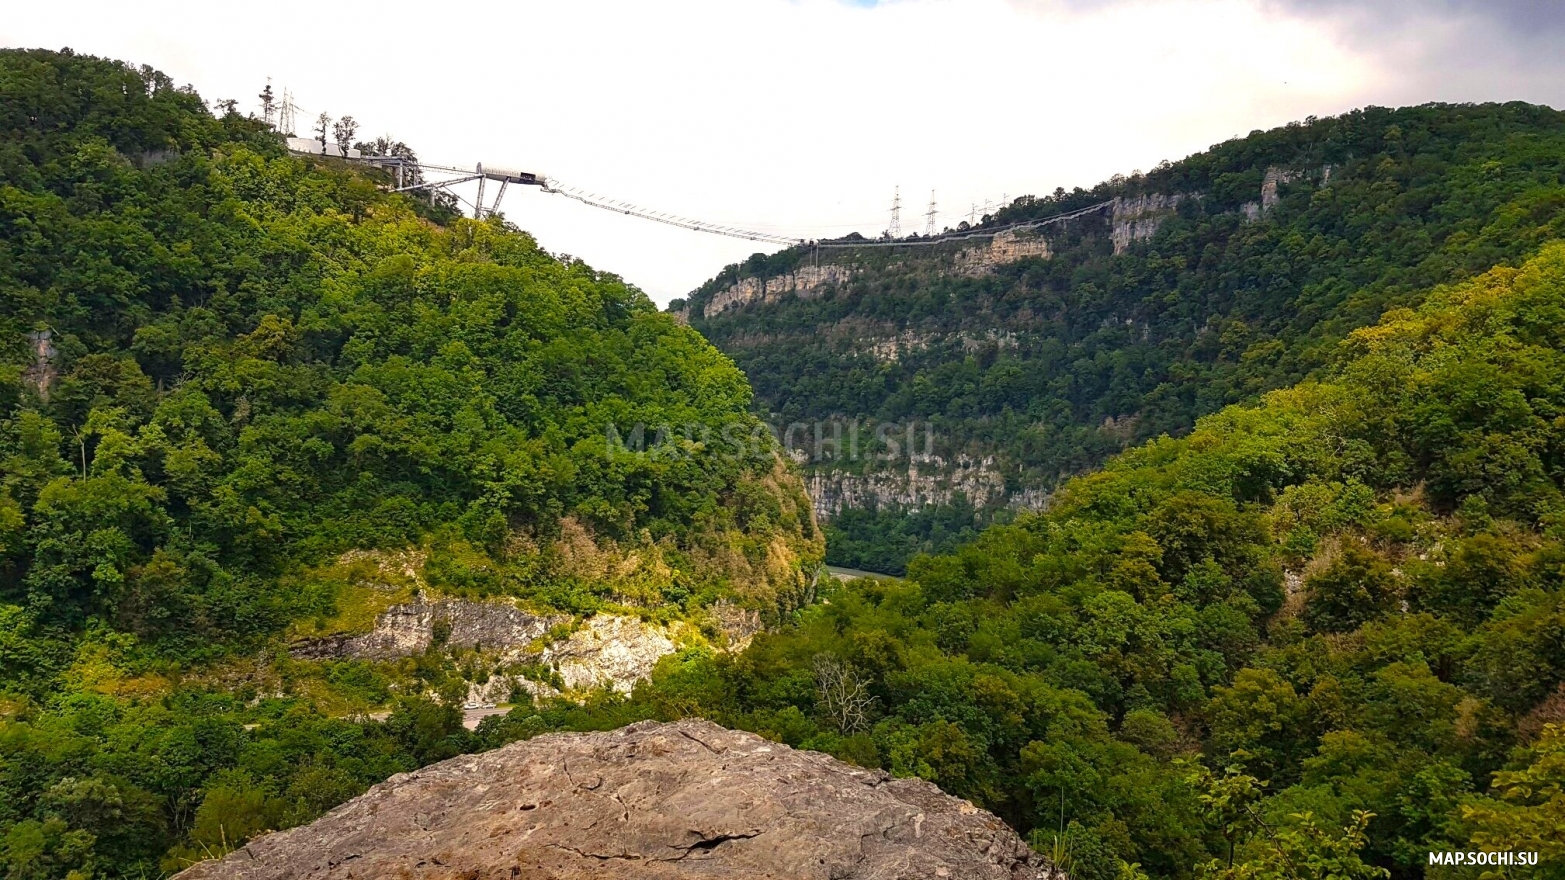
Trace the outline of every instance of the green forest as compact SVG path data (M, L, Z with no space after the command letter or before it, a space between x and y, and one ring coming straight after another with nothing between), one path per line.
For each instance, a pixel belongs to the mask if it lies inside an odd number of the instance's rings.
M1206 417L1183 439L1161 438L1114 457L1101 471L1066 482L1049 512L990 529L952 554L915 558L905 582L855 581L732 663L696 658L667 666L622 714L698 712L796 744L930 779L1005 816L1047 852L1063 852L1071 877L1424 877L1428 851L1486 846L1539 851L1552 866L1528 876L1565 877L1565 506L1565 245L1553 244L1518 269L1501 269L1431 292L1418 310L1400 309L1347 337L1327 375ZM863 684L865 697L856 715L817 699L816 676L833 664Z
M943 459L993 457L1009 491L1048 491L1137 441L1189 431L1197 417L1298 381L1330 365L1340 339L1392 308L1417 304L1429 289L1518 261L1565 230L1565 114L1545 107L1516 104L1375 108L1294 124L1219 144L1205 152L1087 189L1018 199L981 224L992 229L1119 199L1181 197L1149 238L1116 253L1108 209L1044 230L1053 255L1009 261L977 276L957 270L956 253L983 240L935 246L824 251L796 248L729 267L673 309L688 308L691 323L737 362L755 388L757 411L782 423L843 418L885 423L930 422ZM915 550L952 549L962 533L924 528L910 540L906 509L860 509L827 523L831 563L900 574ZM858 274L814 298L793 297L703 315L713 296L741 279L773 277L815 263L852 267ZM869 342L900 337L920 340L888 361ZM1245 214L1257 209L1271 171L1276 200L1261 217ZM887 466L867 461L816 465L855 472ZM980 525L999 512L993 505L976 519Z
M733 363L622 280L552 256L496 217L478 223L385 191L376 173L290 157L276 134L252 119L209 113L200 97L153 70L64 53L0 51L0 473L0 860L7 878L149 876L234 845L256 831L304 821L388 775L449 754L438 706L425 700L381 725L353 725L299 698L266 699L232 667L266 660L293 622L352 612L347 585L313 569L350 549L424 547L429 587L452 595L513 597L573 613L626 605L677 616L725 597L790 603L820 545L801 487L766 446L746 455L680 438L663 455L609 454L605 426L753 426L748 385ZM573 576L552 549L563 528L659 563L660 576L622 583ZM283 671L388 704L388 674L351 662ZM438 689L449 671L434 660L400 679Z
M976 278L868 274L844 295L735 314L785 330L785 313L877 302L955 326L1007 308L1037 321L1044 298L1077 297L1047 313L1081 324L1052 343L946 361L979 376L1010 363L1014 422L989 417L966 391L906 411L976 427L1055 488L1049 508L994 524L961 504L896 521L871 511L821 536L800 480L769 440L740 455L683 426L763 431L784 375L739 352L729 360L717 321L683 326L622 280L550 254L498 216L478 222L387 190L381 171L291 156L264 124L207 105L154 70L69 53L0 51L0 105L0 869L7 880L155 878L317 816L396 772L542 734L696 716L935 784L998 815L1077 880L1364 880L1480 876L1477 870L1428 866L1430 850L1485 848L1538 851L1540 869L1492 876L1565 878L1565 245L1565 131L1554 111L1519 105L1366 111L1249 138L1115 186L1195 186L1211 194L1124 255L1086 229L1079 250ZM580 615L603 609L692 622L719 599L762 612L767 626L742 653L685 643L631 692L532 700L464 729L462 654L439 646L397 661L295 659L287 641L309 622L365 613L337 561L354 551L417 548L430 590ZM1257 224L1217 210L1226 177L1306 145L1339 167L1329 188L1300 182ZM905 560L906 578L835 581L818 564L839 542L860 558ZM603 554L651 561L624 577L584 575L560 548L584 533ZM674 427L659 455L616 449L605 425ZM789 413L879 413L823 391ZM1135 435L1092 441L1103 414L1140 414ZM1044 215L1104 194L1060 194L1007 209ZM886 376L885 398L959 383ZM1163 330L1117 336L1131 312ZM836 353L798 348L832 370Z

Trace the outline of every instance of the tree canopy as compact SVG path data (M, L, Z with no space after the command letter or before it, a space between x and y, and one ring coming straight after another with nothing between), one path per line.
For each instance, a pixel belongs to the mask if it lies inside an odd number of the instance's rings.
M999 813L1079 877L1356 878L1425 876L1430 851L1496 848L1558 853L1560 727L1565 704L1565 245L1549 244L1535 259L1429 292L1417 309L1397 309L1342 342L1337 365L1317 378L1202 418L1185 438L1161 438L1112 457L1100 471L1067 481L1048 512L990 528L951 554L914 558L905 581L853 580L739 658L672 657L627 704L567 719L546 714L503 722L519 732L610 718L698 714L892 772L920 776ZM863 709L850 722L816 672L826 662L861 688ZM1563 876L1547 854L1536 876Z
M1117 199L1119 205L1040 229L1051 255L1017 259L976 274L957 256L988 241L973 238L937 246L813 251L798 247L729 267L681 303L695 326L739 364L754 385L758 413L782 422L840 418L876 423L930 422L945 468L984 460L1010 496L1041 495L1135 442L1190 431L1198 417L1292 384L1331 365L1341 338L1392 308L1416 306L1430 289L1522 260L1565 231L1565 115L1548 107L1510 103L1365 109L1249 134L1145 173L1111 179L1087 190L1018 199L980 226L992 230ZM918 549L950 548L967 536L941 524L952 512L855 504L831 523L830 562L898 574ZM737 282L775 277L818 263L854 271L842 284L705 315L714 296ZM822 470L856 473L909 466L868 461L814 464ZM1006 511L978 509L978 525Z
M345 586L316 572L346 551L420 549L430 589L586 614L605 603L682 615L725 596L775 614L812 570L821 546L799 480L785 470L749 407L750 387L731 361L617 277L551 255L500 217L476 222L389 192L389 178L359 165L290 156L275 131L231 111L215 117L196 94L152 70L65 52L0 51L0 467L0 861L9 877L147 876L272 828L305 820L389 774L471 747L447 707L416 699L382 725L355 725L306 700L234 682L233 668L266 664L293 622L342 612ZM564 572L556 544L573 539L646 562L658 576L634 585ZM397 689L385 673L353 662L312 667L321 682L385 705ZM418 697L444 674L434 662L398 692ZM657 442L641 450L610 442L641 427Z

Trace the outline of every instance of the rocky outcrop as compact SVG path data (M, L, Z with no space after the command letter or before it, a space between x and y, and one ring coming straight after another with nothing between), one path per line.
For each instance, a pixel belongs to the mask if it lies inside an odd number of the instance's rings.
M574 693L579 694L601 688L628 695L638 682L648 679L659 660L677 650L676 633L685 626L665 627L625 615L598 614L580 624L566 637L546 645L540 650L534 645L502 652L499 662L550 669L552 684L513 675L496 675L483 683L471 683L466 702L483 704L507 701L517 686L538 698ZM728 602L719 602L709 610L713 625L723 634L719 649L730 652L742 651L762 628L759 612Z
M904 355L926 349L935 337L931 334L919 334L909 329L894 336L865 339L856 343L856 347L865 352L878 361L885 362L896 362Z
M28 344L33 356L33 362L23 371L22 382L42 399L46 400L59 374L56 360L58 353L52 342L52 332L48 330L27 333Z
M1280 200L1278 190L1280 185L1292 182L1303 175L1299 172L1289 169L1270 167L1264 174L1261 192L1261 211L1263 215L1272 210Z
M966 248L958 252L955 258L956 271L966 275L982 275L993 271L997 266L1027 258L1050 258L1052 254L1049 242L1035 230L1012 230L995 234L985 246Z
M219 861L201 862L178 876L184 880L345 880L349 878L424 878L592 880L694 880L698 878L744 878L748 880L829 880L849 877L886 880L1066 880L1063 874L1030 849L996 817L919 779L898 779L694 719L668 724L644 722L606 733L545 735L478 755L459 757L390 779L307 826L261 837Z
M1264 173L1259 202L1248 202L1242 205L1240 209L1247 222L1255 222L1271 212L1280 201L1279 187L1309 177L1318 177L1320 186L1324 187L1329 184L1332 166L1326 163L1318 171L1310 172L1278 167L1269 167Z
M910 462L907 468L860 474L823 470L808 473L806 481L818 517L827 519L844 509L916 508L951 504L960 493L979 508L1006 499L1005 477L994 468L994 459L977 461L961 457L950 468L938 456L930 456L923 462Z
M421 601L393 606L378 616L372 631L360 634L340 634L299 642L291 647L290 654L299 659L325 659L356 658L380 660L409 656L423 652L437 642L454 647L504 650L525 649L547 634L552 627L570 620L569 616L533 614L507 602L483 602L454 599L443 599L430 602Z
M703 309L703 315L709 319L727 309L757 302L772 301L779 297L785 279L792 276L781 276L773 280L775 294L768 300L766 296L767 279L755 277L741 279L727 289L717 292Z
M833 265L801 266L795 272L769 278L744 278L713 296L703 309L703 317L710 318L728 309L757 302L773 302L789 294L808 299L820 296L829 288L847 282L855 272L852 267Z
M568 690L581 691L604 687L626 694L630 693L635 683L648 677L659 659L675 650L675 644L666 630L633 617L604 614L598 614L587 621L566 639L549 645L538 657L542 662L555 668Z
M726 600L720 600L711 607L710 612L717 629L723 634L726 649L731 652L739 652L748 647L755 635L764 629L762 618L757 610L745 608Z
M566 636L550 640L551 630L572 622L570 615L537 615L504 601L485 602L454 599L396 605L379 615L370 633L336 635L299 641L289 651L297 659L321 660L350 658L384 660L420 654L433 646L482 651L491 656L497 666L522 665L552 669L567 692L606 688L626 694L650 675L658 660L676 649L674 630L629 616L600 613L576 625ZM470 686L469 702L497 702L506 700L516 684L536 694L554 696L562 691L550 685L502 675ZM734 607L715 614L721 627L721 613L731 618L745 613ZM746 643L753 630L744 634Z
M145 169L169 163L181 157L179 151L168 149L155 149L144 151L134 156L132 160L138 168Z
M917 333L911 330L906 330L893 336L870 336L853 342L854 347L881 362L895 362L905 355L922 351L944 340L954 339L964 352L976 352L992 346L1001 350L1018 348L1020 341L1015 332L993 329L981 331L963 331L953 334Z
M1137 196L1115 198L1112 203L1111 232L1113 250L1116 255L1124 253L1134 242L1151 238L1166 219L1173 214L1187 195L1151 193Z

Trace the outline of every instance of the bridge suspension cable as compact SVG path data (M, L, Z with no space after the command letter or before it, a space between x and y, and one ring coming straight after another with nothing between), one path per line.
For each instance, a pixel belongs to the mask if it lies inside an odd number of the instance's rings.
M809 245L821 249L926 246L968 239L992 237L1005 232L1036 228L1078 217L1113 204L1109 201L1038 220L1024 221L986 229L979 228L906 239L894 238L855 240L817 240L720 224L653 210L572 187L565 187L553 178L499 168L485 169L482 163L471 169L402 159L391 156L359 156L357 151L328 145L322 135L318 150L310 139L293 137L294 120L300 115L308 116L285 88L277 130L287 136L289 149L297 153L325 156L395 168L397 183L392 191L410 193L424 190L432 200L438 192L446 192L470 206L476 219L497 212L509 184L538 186L543 192L560 195L592 207L689 230L784 246ZM405 170L440 173L445 179L426 179L410 184L403 183ZM457 193L452 186L477 181L477 197L471 201ZM487 179L501 183L490 208L485 206L484 186ZM926 230L932 230L935 215L932 195ZM898 225L894 206L893 230Z
M558 181L549 178L542 188L544 192L561 195L589 206L691 230L781 245L809 245L823 249L846 249L850 248L927 246L970 239L991 238L1002 233L1038 228L1073 219L1112 206L1111 200L1044 218L1022 221L992 228L965 230L925 238L848 241L815 241L715 224L651 210L577 189L561 187Z
M565 197L591 207L689 230L784 246L806 245L820 249L883 248L928 246L971 239L990 238L1003 233L1034 229L1072 219L1112 206L1111 200L1052 216L991 227L955 231L939 235L905 239L815 240L709 222L670 213L660 212L577 188L564 186L555 178L501 168L485 169L481 163L474 169L394 160L400 164L452 176L445 179L427 180L394 188L396 192L433 191L444 190L472 207L475 217L496 213L509 183L538 186L542 192ZM478 180L480 186L476 200L470 201L453 190L451 186ZM502 183L491 207L484 207L483 184L486 179ZM376 163L393 161L393 157L369 156L357 161Z
M1022 221L988 229L976 229L959 231L921 239L844 241L817 241L814 246L823 249L839 249L873 247L895 247L926 246L977 238L991 238L1002 233L1038 228L1082 216L1111 206L1113 201L1109 200L1076 210L1034 220Z
M544 192L563 196L589 206L690 230L774 244L791 245L803 244L804 239L787 237L776 234L711 223L643 208L629 203L614 200L575 188L562 187L559 182L549 178L543 188Z

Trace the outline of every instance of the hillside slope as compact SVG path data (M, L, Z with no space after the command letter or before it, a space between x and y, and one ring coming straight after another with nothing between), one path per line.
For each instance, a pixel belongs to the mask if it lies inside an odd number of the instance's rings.
M929 781L1002 815L1077 878L1165 877L1183 878L1468 876L1428 866L1429 852L1483 849L1540 853L1537 877L1564 877L1560 792L1565 780L1565 242L1553 244L1518 269L1502 268L1428 294L1419 309L1398 309L1343 342L1340 365L1309 381L1203 418L1186 438L1161 438L1117 455L1102 471L1067 481L1050 510L990 529L952 554L918 559L903 582L855 580L738 658L671 659L629 703L577 715L519 712L494 729L514 735L686 712Z
M304 820L389 774L472 747L455 708L472 688L515 673L517 686L586 689L615 671L578 642L630 632L654 650L619 664L635 671L666 651L723 640L716 617L784 613L803 601L822 548L802 486L765 441L736 450L684 438L682 431L758 436L746 380L729 360L618 278L554 258L498 218L474 223L390 194L374 170L288 156L274 131L232 113L215 119L198 96L151 70L67 53L0 51L0 470L0 856L9 876L142 876L236 843L257 830ZM676 427L668 442L638 451L609 441L639 425ZM390 627L389 649L333 650ZM386 725L335 720L385 706Z
M795 249L732 266L673 308L737 362L755 386L757 412L781 426L802 422L794 440L811 460L809 482L820 512L830 517L830 562L897 573L913 552L944 546L1001 507L1038 507L1058 482L1143 439L1188 431L1198 416L1289 384L1329 363L1336 341L1391 307L1415 304L1430 287L1520 260L1565 230L1565 115L1544 107L1508 104L1366 110L1249 135L1180 161L1084 190L1019 200L984 221L979 231L1099 206L1068 222L930 247ZM831 444L816 444L813 425L824 420L829 438L836 422L860 423L861 451L856 460L833 460ZM875 431L882 428L903 447L889 462L876 459Z

